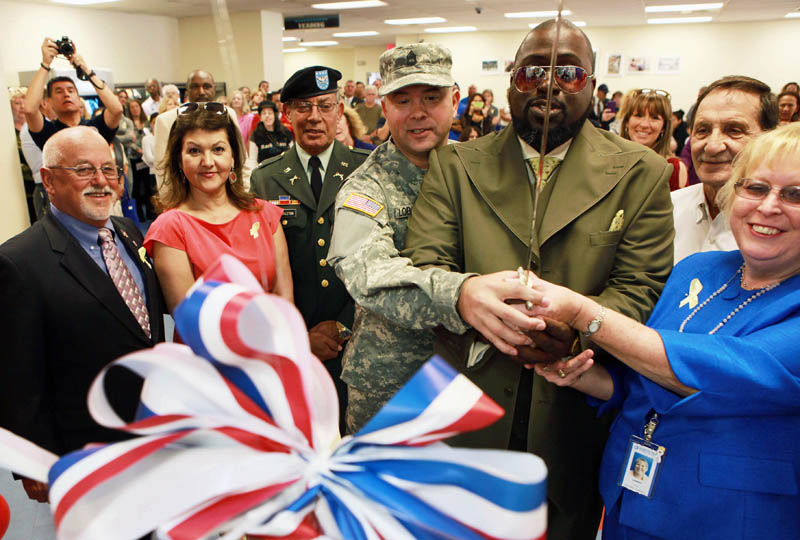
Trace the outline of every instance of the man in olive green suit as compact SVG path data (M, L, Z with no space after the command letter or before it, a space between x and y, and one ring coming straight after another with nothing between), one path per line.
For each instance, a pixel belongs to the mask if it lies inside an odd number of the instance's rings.
M557 66L575 66L557 70L548 135L546 178L539 201L532 269L545 279L596 297L601 304L642 321L646 320L671 270L674 233L668 184L671 166L650 150L586 123L593 91L592 49L587 37L569 22L563 22L558 47ZM547 21L530 32L518 50L508 96L514 124L495 134L435 150L410 219L404 252L419 267L445 267L453 271L486 274L527 265L533 210L533 190L543 129L551 48L555 33L555 21ZM437 351L460 368L507 411L503 419L486 429L449 441L456 445L528 450L542 457L548 466L548 537L560 540L594 540L603 506L598 491L599 465L611 418L596 418L584 395L567 387L558 389L521 364L555 360L579 350L578 334L550 320L546 332L528 332L536 347L510 346L518 333L498 319L487 318L461 337L439 331ZM472 292L473 277L465 281L456 303L463 319L479 320L485 301ZM500 350L488 346L475 330L484 333ZM583 347L591 342L582 336Z
M313 66L300 70L291 76L282 89L283 111L291 121L296 143L293 148L281 155L264 161L251 175L251 189L257 196L281 207L284 212L281 221L287 241L294 288L294 302L307 324L312 352L324 362L336 385L340 403L340 420L344 419L347 390L341 379L341 353L347 335L341 330L351 328L354 314L354 303L332 268L327 265L326 259L332 230L336 195L347 177L366 159L368 152L349 148L335 140L336 126L344 106L337 98L337 83L342 74L336 70L322 66Z

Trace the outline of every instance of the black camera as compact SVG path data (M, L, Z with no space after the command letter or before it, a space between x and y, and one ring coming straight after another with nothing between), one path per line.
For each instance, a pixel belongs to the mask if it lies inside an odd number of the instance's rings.
M64 56L68 57L74 54L75 50L74 44L67 36L63 36L60 40L56 41L55 44L60 54Z

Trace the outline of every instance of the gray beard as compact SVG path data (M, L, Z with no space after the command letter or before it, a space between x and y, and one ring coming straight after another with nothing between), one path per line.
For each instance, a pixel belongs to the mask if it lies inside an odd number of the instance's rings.
M548 133L546 153L550 152L554 149L572 139L580 130L591 112L592 108L590 103L583 115L575 122L571 124L560 124L554 127L551 125ZM518 136L537 151L541 150L543 131L530 125L527 120L527 115L528 107L526 107L521 118L512 113L512 122Z

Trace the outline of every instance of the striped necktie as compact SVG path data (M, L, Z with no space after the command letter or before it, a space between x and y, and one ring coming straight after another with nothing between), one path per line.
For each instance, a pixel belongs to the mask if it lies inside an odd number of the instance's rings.
M109 274L115 286L147 337L151 337L149 314L141 293L127 266L122 259L118 250L111 230L107 228L98 228L98 239Z

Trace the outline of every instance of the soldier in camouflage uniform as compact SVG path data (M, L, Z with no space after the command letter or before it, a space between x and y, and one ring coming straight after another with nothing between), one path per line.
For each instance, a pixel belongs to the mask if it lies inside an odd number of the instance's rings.
M340 189L336 202L336 223L328 259L356 302L354 334L345 351L342 379L348 384L347 428L351 433L362 427L432 354L435 334L429 329L442 324L458 334L467 330L451 300L449 305L436 305L434 294L452 298L468 275L436 269L424 271L413 267L409 259L398 257L403 248L408 220L425 174L429 151L446 143L449 125L459 97L450 72L452 61L448 50L434 44L416 44L392 49L381 56L382 104L392 137L376 149Z

